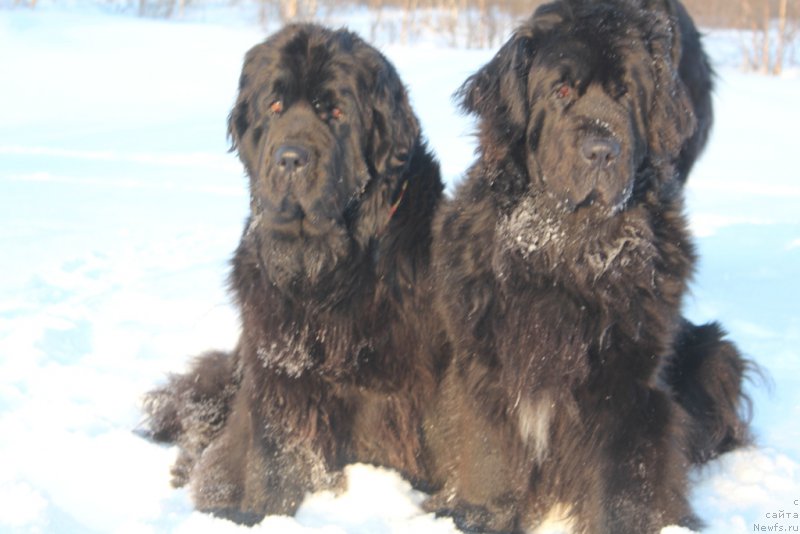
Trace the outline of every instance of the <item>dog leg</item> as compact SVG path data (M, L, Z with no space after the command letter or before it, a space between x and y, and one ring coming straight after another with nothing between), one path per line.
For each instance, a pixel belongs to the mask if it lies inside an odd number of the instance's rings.
M683 415L666 393L656 389L642 385L633 387L631 399L620 399L603 412L595 427L595 435L602 441L593 457L598 463L601 492L598 496L602 512L590 518L584 517L582 523L590 525L586 532L625 534L658 533L665 526L676 525L695 529L702 525L691 510L686 496L688 463L681 449L681 425L679 420Z
M172 468L173 486L180 487L186 484L196 463L205 450L221 431L229 414L233 397L239 386L238 365L238 353L208 352L196 358L187 373L171 375L165 385L146 394L143 401L143 409L148 418L139 433L145 437L159 443L176 444L179 448L178 458Z

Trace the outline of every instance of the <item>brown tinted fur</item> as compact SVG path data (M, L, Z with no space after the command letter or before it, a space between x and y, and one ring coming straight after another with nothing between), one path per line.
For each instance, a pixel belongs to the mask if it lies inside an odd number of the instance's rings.
M446 345L433 317L429 298L433 291L428 273L432 217L442 192L438 166L426 148L402 84L392 66L377 51L348 31L330 31L310 24L287 27L247 53L238 98L230 119L231 136L251 182L251 213L234 259L231 283L241 315L242 335L232 355L211 354L200 358L188 373L171 377L167 385L148 394L145 404L153 437L178 444L182 453L175 468L177 485L189 485L196 508L245 523L256 523L266 514L293 514L307 492L337 486L343 465L357 461L392 467L420 485L427 479L420 430L423 411L430 405ZM279 156L289 148L296 160L283 162Z
M693 337L703 330L681 320L680 307L696 259L683 212L682 183L711 126L710 109L702 110L702 83L710 90L710 79L698 80L698 91L688 91L677 73L681 57L681 29L688 25L672 2L581 1L566 0L544 5L461 90L465 109L477 115L480 135L479 157L452 201L442 206L435 225L434 267L437 275L439 304L455 353L439 395L443 409L428 420L427 431L446 483L426 504L427 509L451 516L470 532L521 532L540 523L554 506L566 506L576 533L652 534L667 525L700 526L687 500L687 471L699 455L740 445L746 436L746 425L740 417L742 371L747 365L718 332L709 332L707 346ZM700 428L717 437L700 441ZM720 415L697 417L707 409Z

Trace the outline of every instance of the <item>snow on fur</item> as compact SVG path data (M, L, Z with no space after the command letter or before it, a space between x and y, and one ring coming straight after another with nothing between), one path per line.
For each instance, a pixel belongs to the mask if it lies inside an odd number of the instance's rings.
M246 532L242 527L192 511L186 492L169 487L169 469L176 451L146 442L132 432L140 421L140 395L207 348L229 349L238 337L238 320L225 289L228 259L238 241L248 202L243 172L227 148L225 125L244 51L265 35L255 25L163 22L106 14L85 6L65 10L53 6L35 11L8 9L0 11L0 65L3 71L0 110L0 337L0 531L11 532ZM800 122L800 79L791 73L780 79L745 75L723 62L716 92L716 122L708 150L689 178L688 210L702 260L684 313L694 321L719 319L745 354L757 360L772 378L772 388L752 383L757 447L724 456L695 474L694 506L714 533L752 532L756 525L800 528L800 470L800 283L800 227L796 127ZM456 533L451 520L437 519L419 509L423 496L392 472L358 464L347 469L348 489L341 494L310 494L295 518L267 517L255 531L311 534ZM407 84L423 129L442 162L444 176L452 185L473 160L470 122L450 104L449 94L494 51L456 50L421 41L412 45L383 47ZM712 57L728 60L732 36L720 31L707 39ZM563 532L555 522L540 531ZM668 527L665 534L687 531Z

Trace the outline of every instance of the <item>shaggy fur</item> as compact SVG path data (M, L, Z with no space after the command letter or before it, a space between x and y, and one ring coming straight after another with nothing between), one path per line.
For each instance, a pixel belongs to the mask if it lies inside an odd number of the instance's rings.
M710 133L713 121L712 93L714 73L708 57L703 49L699 33L684 6L678 2L672 1L670 6L681 41L681 54L678 66L678 74L687 92L691 102L696 124L695 131L683 145L675 168L678 180L682 183L686 181L694 163L706 146Z
M661 377L665 386L673 393L675 399L690 416L687 429L686 453L693 464L702 464L724 453L752 443L752 438L749 427L751 408L750 400L742 390L743 377L765 378L756 364L743 358L734 344L725 339L725 333L717 323L694 325L684 320L676 337L673 352L666 360Z
M665 525L699 526L687 500L687 471L691 462L701 462L746 441L746 425L739 415L744 361L715 325L695 326L681 320L680 307L696 259L683 213L682 182L706 140L711 121L710 70L686 11L672 1L562 0L542 6L461 90L464 108L478 116L480 155L452 202L442 207L435 226L434 266L437 278L438 304L456 354L440 391L439 409L425 425L445 486L425 504L428 509L454 517L459 525L471 531L519 532L539 524L554 508L566 513L576 533L656 533Z
M230 117L230 136L250 179L251 212L233 261L231 283L241 315L242 335L233 354L210 353L197 359L188 373L171 377L166 385L150 393L144 402L153 438L178 444L181 452L173 472L175 485L188 485L197 508L244 523L256 523L266 514L293 514L307 492L337 486L343 464L358 461L393 467L416 483L424 482L427 461L422 451L420 429L423 409L429 405L445 355L445 342L431 317L429 264L432 216L443 191L437 165L421 139L419 125L394 67L378 52L349 31L332 31L313 25L293 25L282 30L248 52L240 80L238 97Z

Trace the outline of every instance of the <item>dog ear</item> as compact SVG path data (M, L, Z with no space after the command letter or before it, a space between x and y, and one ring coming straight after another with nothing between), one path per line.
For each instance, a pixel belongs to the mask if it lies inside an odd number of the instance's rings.
M687 90L679 74L679 66L681 54L681 38L672 3L667 0L653 0L649 2L655 10L649 18L653 24L648 42L655 72L655 93L651 101L649 128L650 144L661 156L674 162L677 158L684 144L694 133L697 123L694 113L694 109Z
M403 188L403 179L420 141L420 125L411 107L406 89L392 64L368 44L356 50L358 63L363 69L360 84L364 87L365 115L364 119L365 135L365 153L371 179L363 187L358 206L358 224L354 232L358 240L365 243L383 229L389 220L391 203Z
M254 128L255 113L252 92L249 88L247 72L247 59L239 81L239 89L236 102L228 117L228 138L231 144L229 151L235 151L244 165L249 176L254 176L256 171L254 167L257 153L257 144L262 133L261 128Z
M381 56L374 83L372 102L372 120L368 151L368 157L378 176L389 176L402 174L407 166L420 135L420 126L409 102L407 91L394 68L386 59Z
M664 31L668 35L670 44L669 55L676 69L680 62L681 54L681 39L678 21L678 6L674 0L643 0L642 5L643 9L666 17L666 21L662 18L659 25L664 27Z
M524 130L528 112L527 97L527 80L532 54L530 43L529 27L525 26L517 30L510 40L506 42L489 62L467 79L454 95L464 111L475 114L482 119L490 118L499 124Z
M229 151L233 152L239 150L243 138L250 125L250 120L248 116L249 112L249 107L247 101L240 96L230 113L228 117L228 138L230 142L230 147Z
M493 121L489 129L494 128L505 142L509 142L509 129L513 137L523 136L529 114L528 89L527 83L536 49L537 36L550 31L570 16L571 7L563 3L551 3L540 6L526 23L520 26L489 62L466 80L455 95L464 111L475 114L481 119Z

